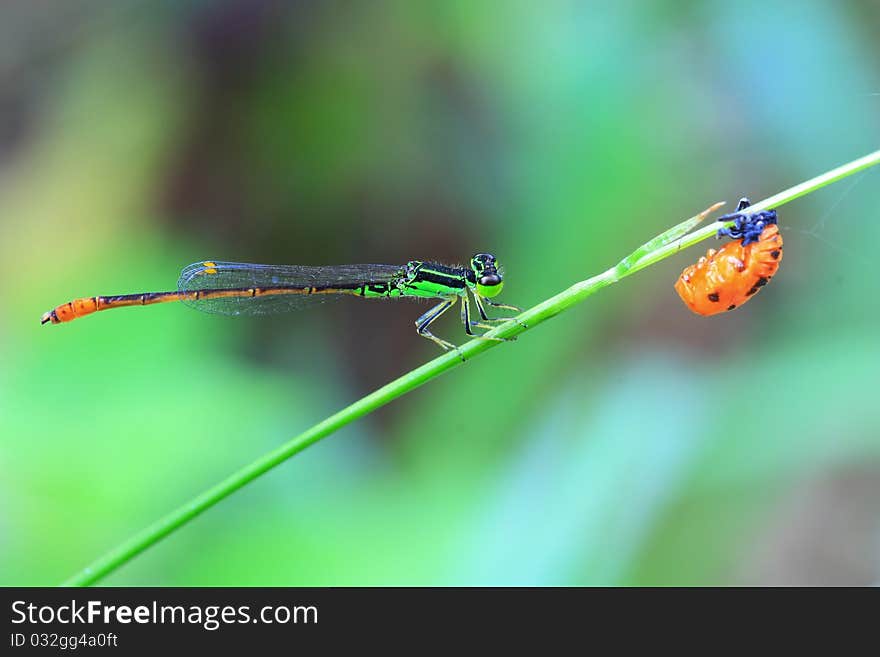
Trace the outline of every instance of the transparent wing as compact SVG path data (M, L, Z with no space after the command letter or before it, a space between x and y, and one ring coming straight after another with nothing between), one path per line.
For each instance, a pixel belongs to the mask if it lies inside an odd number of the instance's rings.
M354 293L345 291L365 284L386 283L404 274L406 266L372 264L311 267L291 265L268 265L211 261L193 263L182 270L178 283L183 302L201 311L229 315L258 315L288 312Z

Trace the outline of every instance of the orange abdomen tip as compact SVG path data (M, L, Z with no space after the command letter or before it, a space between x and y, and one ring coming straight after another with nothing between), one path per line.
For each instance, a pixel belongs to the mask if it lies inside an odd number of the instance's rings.
M94 296L90 298L80 298L61 305L48 312L44 313L41 319L41 324L51 323L56 324L70 321L79 317L90 314L98 310L97 300Z

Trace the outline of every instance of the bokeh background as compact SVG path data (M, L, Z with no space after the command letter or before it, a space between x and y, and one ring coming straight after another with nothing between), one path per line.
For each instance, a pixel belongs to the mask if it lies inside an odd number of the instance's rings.
M880 136L880 7L873 0L597 2L281 2L273 0L3 2L0 28L0 583L55 584L190 497L344 405L437 354L436 347L413 332L419 304L344 301L292 316L229 320L172 304L114 311L60 326L39 326L40 314L72 297L172 289L181 266L205 258L274 263L404 262L415 257L462 263L475 251L494 251L506 267L505 301L527 307L611 265L646 239L717 200L759 199L879 147ZM868 172L785 206L780 215L787 249L779 276L753 302L732 314L706 319L689 314L671 288L676 277L708 244L652 267L330 437L244 489L105 580L112 585L473 585L868 584L880 582L880 287L873 250L880 241L880 172ZM438 334L462 341L456 316L442 319Z

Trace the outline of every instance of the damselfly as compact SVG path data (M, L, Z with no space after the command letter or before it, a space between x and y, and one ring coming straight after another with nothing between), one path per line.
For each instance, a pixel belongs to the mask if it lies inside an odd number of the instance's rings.
M207 312L229 315L256 315L292 311L335 296L346 295L368 298L412 298L437 299L441 302L415 320L418 334L430 339L445 349L455 348L453 344L432 334L428 327L461 298L461 319L467 334L474 337L473 327L488 329L495 324L512 318L488 318L486 306L519 311L518 307L494 302L492 298L501 292L504 283L494 255L481 253L473 256L469 267L452 267L433 262L411 261L404 265L381 265L375 264L328 266L267 265L210 261L195 263L182 269L177 291L79 298L57 307L43 315L40 323L63 323L94 312L112 308L178 301ZM479 321L471 318L469 293L479 314Z

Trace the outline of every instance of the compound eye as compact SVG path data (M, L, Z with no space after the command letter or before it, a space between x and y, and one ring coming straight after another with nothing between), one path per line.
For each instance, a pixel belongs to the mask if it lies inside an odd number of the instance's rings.
M488 274L483 276L479 280L479 285L486 287L491 287L497 285L501 283L501 277L497 274Z

